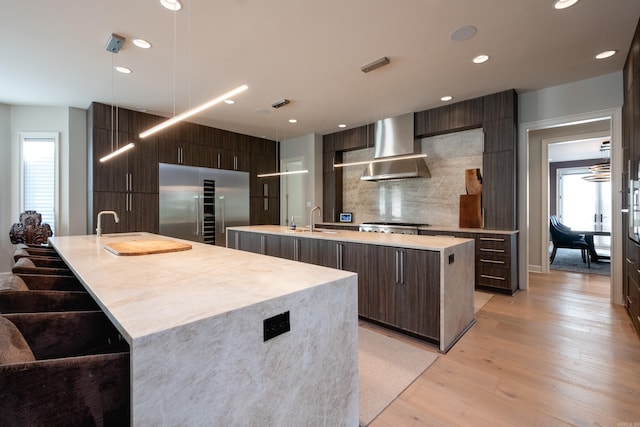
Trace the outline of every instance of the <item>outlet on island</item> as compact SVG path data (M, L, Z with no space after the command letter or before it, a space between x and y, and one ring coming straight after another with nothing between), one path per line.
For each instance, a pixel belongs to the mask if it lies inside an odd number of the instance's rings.
M290 312L286 310L286 312L279 314L264 320L263 323L263 336L265 342L282 334L290 331Z

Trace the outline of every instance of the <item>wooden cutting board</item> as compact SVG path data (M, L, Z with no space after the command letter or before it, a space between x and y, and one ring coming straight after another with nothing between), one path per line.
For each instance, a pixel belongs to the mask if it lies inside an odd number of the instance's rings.
M120 256L130 256L163 253L189 250L193 247L189 244L167 240L134 240L130 241L109 243L104 246L106 250Z
M481 198L481 195L477 194L478 195L460 195L459 228L482 228Z

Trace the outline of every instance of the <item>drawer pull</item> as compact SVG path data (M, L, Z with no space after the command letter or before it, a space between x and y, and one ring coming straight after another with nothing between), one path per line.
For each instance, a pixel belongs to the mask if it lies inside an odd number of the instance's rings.
M505 264L505 261L494 260L480 259L481 262L496 264Z
M506 279L502 277L500 277L488 275L481 274L482 279L483 278L499 280L505 281Z
M486 252L501 253L505 253L505 250L501 249L496 249L480 248L480 251Z
M494 238L484 237L480 237L480 240L483 241L492 241L499 242L503 242L506 240L503 238Z

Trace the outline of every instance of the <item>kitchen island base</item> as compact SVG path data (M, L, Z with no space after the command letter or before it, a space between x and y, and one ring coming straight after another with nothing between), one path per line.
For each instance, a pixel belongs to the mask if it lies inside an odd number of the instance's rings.
M75 236L50 238L52 244L129 344L131 377L131 425L222 425L226 426L301 425L354 426L358 424L358 355L357 280L355 274L281 259L275 259L192 242L193 248L186 251L135 256L118 256L104 249L105 243L121 241L169 239L158 235L138 233L134 235ZM288 313L288 326L279 318L282 313ZM273 317L279 321L269 324Z

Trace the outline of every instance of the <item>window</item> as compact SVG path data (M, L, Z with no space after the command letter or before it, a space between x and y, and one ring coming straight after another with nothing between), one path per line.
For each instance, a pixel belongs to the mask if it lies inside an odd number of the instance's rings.
M20 141L21 187L20 191L21 205L21 211L34 210L41 214L43 223L48 223L55 235L58 194L58 166L57 162L58 156L58 133L19 133Z

